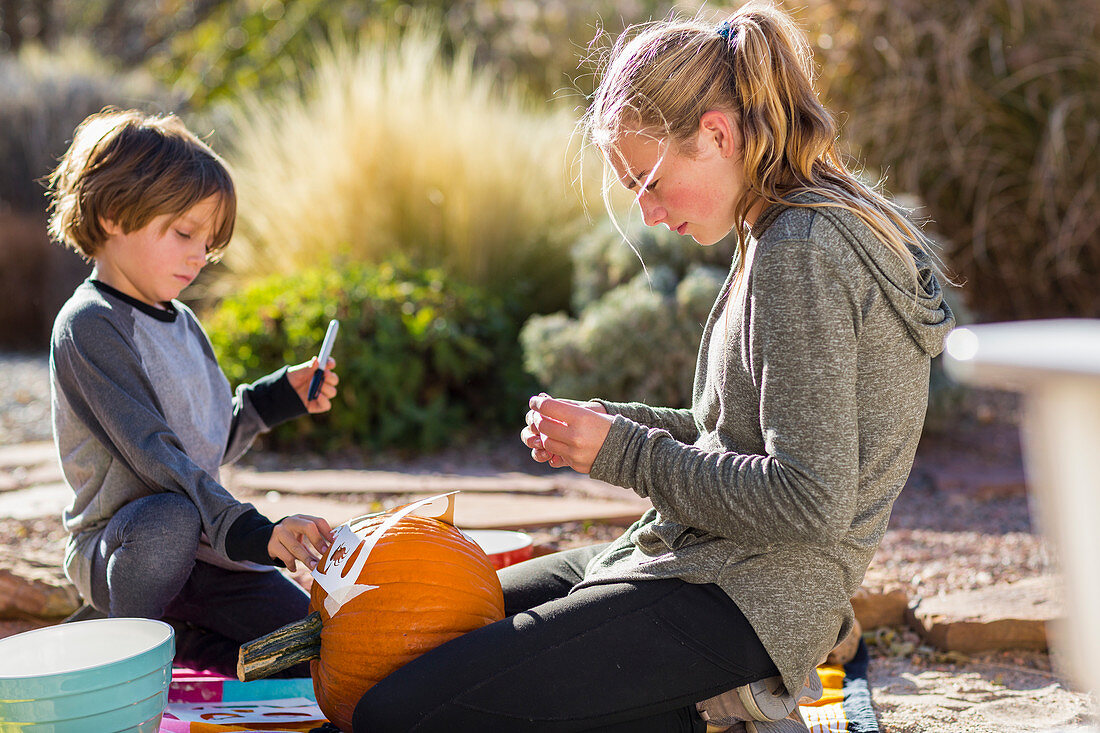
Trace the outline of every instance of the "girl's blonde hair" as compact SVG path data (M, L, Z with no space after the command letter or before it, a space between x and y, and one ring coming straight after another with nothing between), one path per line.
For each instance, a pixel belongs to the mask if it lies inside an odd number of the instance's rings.
M897 206L849 173L836 147L837 125L814 93L812 56L807 39L788 16L770 5L750 2L718 26L699 18L656 21L626 30L614 44L601 81L582 123L587 137L603 151L605 160L605 193L614 180L606 163L622 133L647 129L675 144L679 151L690 156L702 114L713 109L732 113L740 129L746 190L735 205L739 264L744 264L746 237L745 217L757 201L805 207L839 207L853 212L898 256L916 279L917 269L913 247L928 252L928 240ZM816 203L797 202L793 198L810 190L828 200Z
M107 237L102 220L111 220L128 232L142 228L155 216L180 215L211 195L219 196L218 223L206 255L209 262L218 259L232 236L236 215L236 190L225 162L174 115L154 116L137 111L109 107L85 119L75 130L73 141L48 179L49 213L48 231L52 239L70 247L87 258L94 258Z

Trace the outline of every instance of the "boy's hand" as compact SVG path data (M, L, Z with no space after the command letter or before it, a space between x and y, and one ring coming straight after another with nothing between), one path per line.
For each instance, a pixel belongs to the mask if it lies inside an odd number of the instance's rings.
M308 391L310 382L317 368L317 356L308 362L291 367L287 371L287 377L292 387L298 395L310 413L321 413L330 410L332 406L331 401L336 396L339 379L334 371L335 361L332 357L328 359L321 388L315 400L308 401Z
M553 468L568 466L581 473L588 473L609 431L613 420L599 403L554 399L543 393L530 399L526 421L527 425L521 432L521 439L531 450L533 459L540 462L547 462Z
M291 572L295 571L299 561L311 570L315 568L320 557L329 547L332 531L327 521L323 518L306 515L292 515L283 519L275 525L267 547L270 557L281 560Z

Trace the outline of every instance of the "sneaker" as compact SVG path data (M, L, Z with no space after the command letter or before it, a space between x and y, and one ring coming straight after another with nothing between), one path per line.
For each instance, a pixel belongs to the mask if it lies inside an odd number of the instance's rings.
M696 708L700 716L707 724L708 733L715 731L727 731L732 727L752 718L751 714L747 709L737 693L740 688L736 688L696 703Z
M706 733L748 733L744 722L738 722L731 726L717 726L711 723L707 723Z
M747 733L809 733L809 729L796 706L790 715L784 719L773 721L746 721L745 726Z
M765 678L720 694L696 704L697 709L702 719L715 726L731 726L740 721L754 721L767 722L782 721L797 711L797 705L815 701L823 695L820 678L815 670L809 677L797 696L789 695L780 676Z
M802 689L796 697L799 705L806 705L817 701L821 699L823 692L823 687L820 676L815 670L808 676Z
M750 714L747 720L766 721L774 721L786 718L797 706L797 700L790 695L784 685L780 676L775 676L756 681L735 689L738 696Z

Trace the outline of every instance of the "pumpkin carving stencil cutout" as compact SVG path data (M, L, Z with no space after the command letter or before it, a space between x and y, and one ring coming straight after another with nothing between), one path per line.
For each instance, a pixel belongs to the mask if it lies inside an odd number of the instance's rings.
M335 615L343 604L362 593L379 587L359 582L360 577L374 547L385 534L407 516L422 516L432 518L453 526L454 499L457 492L427 498L400 508L390 513L382 513L354 519L342 525L335 531L330 549L319 561L312 574L315 581L327 593L323 600L325 610L329 616ZM364 536L361 529L353 529L353 524L358 528L364 527L364 521L375 517L384 517L383 522L369 524L371 531ZM350 552L351 557L343 568L339 567ZM444 498L445 504L440 511L439 505Z

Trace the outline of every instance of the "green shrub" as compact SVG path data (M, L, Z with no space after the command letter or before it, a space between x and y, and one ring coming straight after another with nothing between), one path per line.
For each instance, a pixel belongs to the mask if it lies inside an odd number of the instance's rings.
M613 31L622 24L662 16L670 4L662 0L602 0L579 2L524 0L375 0L369 3L358 0L251 0L222 2L194 6L152 3L132 25L142 44L160 40L152 49L149 66L163 79L186 91L191 104L200 106L278 84L295 76L294 63L311 54L315 38L350 38L380 26L398 30L418 23L418 18L429 13L439 19L445 55L451 55L456 48L471 47L478 67L490 67L502 81L521 83L545 100L577 85L582 93L591 92L592 74L578 74L578 54L592 39L595 24L605 18ZM699 6L700 0L677 3L681 7Z
M571 300L574 312L579 312L611 290L657 268L668 268L677 280L682 279L693 264L709 265L728 271L733 254L734 239L730 238L714 246L702 247L691 238L677 235L662 229L630 227L630 221L623 222L626 227L622 233L606 218L577 240L571 252L573 267L573 292ZM664 292L672 292L666 286Z
M574 248L577 318L561 313L530 317L520 333L526 367L552 395L578 399L597 397L624 401L637 400L660 406L681 407L690 405L697 351L704 324L728 271L730 254L728 244L706 249L684 238L651 229L631 239L647 265L644 271L638 257L610 225L604 225ZM724 259L723 267L707 264Z
M972 0L812 0L799 16L818 48L824 94L845 122L844 135L867 165L888 172L890 189L917 194L946 238L948 263L966 279L965 297L980 320L1100 315L1100 124L1100 5L1093 0Z
M258 281L222 301L204 321L225 373L233 384L250 381L285 364L301 363L316 354L330 318L342 323L333 353L340 381L338 397L330 413L284 424L271 433L270 442L277 448L396 448L412 450L434 449L469 435L473 429L519 423L526 408L523 398L530 385L524 381L513 321L499 299L446 276L438 269L415 269L402 259L391 259L375 267L359 263L306 270L291 276L276 275Z

